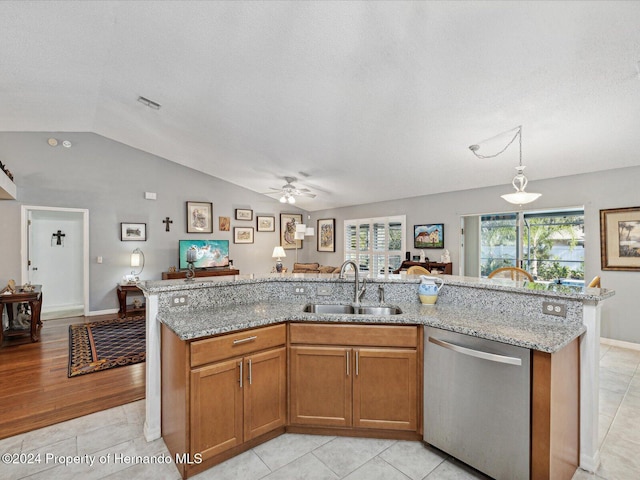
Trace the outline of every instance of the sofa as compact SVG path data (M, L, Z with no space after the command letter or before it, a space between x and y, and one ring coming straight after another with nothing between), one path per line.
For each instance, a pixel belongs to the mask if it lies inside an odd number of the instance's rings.
M294 263L292 273L340 273L340 267L326 266L322 266L318 263Z

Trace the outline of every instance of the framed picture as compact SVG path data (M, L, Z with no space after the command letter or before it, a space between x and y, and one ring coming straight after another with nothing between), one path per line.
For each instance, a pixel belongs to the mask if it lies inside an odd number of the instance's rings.
M431 248L437 248L441 249L444 248L444 224L436 224L414 225L414 248L418 249Z
M257 220L257 232L275 232L275 216L260 216L256 216Z
M298 214L280 213L280 243L284 249L291 249L302 248L303 240L296 240L295 237L296 224L302 224L302 214Z
M147 241L146 228L146 223L121 223L121 241Z
M317 240L317 252L335 252L335 219L331 218L332 219L319 219L317 222L317 229L318 233Z
M189 201L186 203L187 207L187 233L213 233L212 216L212 203L208 202L191 202Z
M230 231L230 217L219 217L219 230L222 231Z
M235 212L235 219L238 220L244 220L249 221L253 220L253 210L249 209L236 209Z
M631 207L616 209L600 210L601 265L602 270L640 271L640 207Z
M234 243L239 244L250 244L254 243L254 227L234 227Z

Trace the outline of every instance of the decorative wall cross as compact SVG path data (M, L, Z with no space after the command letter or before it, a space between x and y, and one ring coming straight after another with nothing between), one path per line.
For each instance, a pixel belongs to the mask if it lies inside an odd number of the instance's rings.
M56 243L56 245L62 245L62 239L67 235L63 233L62 234L61 230L58 230L57 233L53 233L52 236L52 241L55 236L57 238Z
M169 232L170 230L170 224L174 223L173 222L173 221L169 219L171 218L167 216L164 221L162 222L166 224L166 231Z

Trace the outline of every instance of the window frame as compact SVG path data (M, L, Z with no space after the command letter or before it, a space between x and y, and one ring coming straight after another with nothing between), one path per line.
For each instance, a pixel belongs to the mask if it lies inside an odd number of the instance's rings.
M406 215L394 215L390 216L353 219L347 219L343 221L343 231L344 261L351 260L356 262L360 271L368 272L372 275L371 266L372 262L376 271L373 276L385 275L379 272L379 264L375 257L384 257L384 263L382 267L383 272L389 273L400 267L406 250L407 235L406 230ZM356 237L362 225L369 225L368 230L368 237L366 243L366 249L361 249L363 243L356 239L355 248L351 248L351 237L350 228L355 227ZM389 250L390 235L389 233L391 224L399 224L399 228L394 228L394 230L399 230L401 234L400 250ZM380 244L375 241L375 234L380 232L373 225L384 224L384 249L379 249ZM390 264L390 257L397 257L399 258L399 264L396 266ZM363 261L366 257L369 268L366 270L362 269Z

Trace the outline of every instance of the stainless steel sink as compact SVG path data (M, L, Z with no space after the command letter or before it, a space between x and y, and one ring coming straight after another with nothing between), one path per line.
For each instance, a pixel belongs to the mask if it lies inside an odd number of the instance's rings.
M354 314L354 307L350 305L330 304L308 304L304 307L303 311L308 313L331 314Z
M359 308L359 314L368 315L394 315L401 314L402 310L398 307L392 306L364 306Z
M347 314L370 315L392 315L401 314L402 310L398 307L392 306L368 306L354 307L350 305L334 304L318 304L310 303L304 306L303 311L307 313L330 314Z

